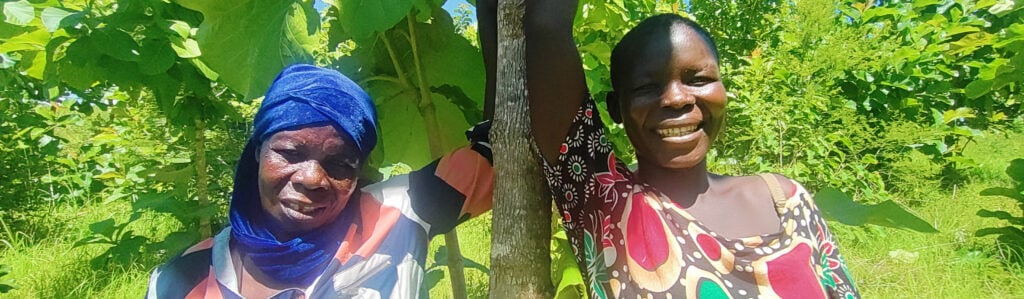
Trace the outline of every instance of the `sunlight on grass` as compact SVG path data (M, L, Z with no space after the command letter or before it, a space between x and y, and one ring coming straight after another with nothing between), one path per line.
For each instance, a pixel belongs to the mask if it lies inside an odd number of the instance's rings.
M952 190L917 190L912 194L928 196L905 201L924 203L912 208L934 224L941 233L926 234L883 228L870 228L864 229L832 225L841 241L840 245L862 293L866 298L904 298L908 297L935 298L1024 298L1024 272L1019 267L1002 263L1010 253L997 246L993 237L975 237L974 233L981 228L1003 226L1004 221L976 216L977 211L983 208L1006 211L1014 215L1024 214L1012 199L978 195L982 190L994 186L1009 186L1010 180L1003 172L1010 160L1024 152L1024 144L1018 142L1024 135L1016 133L1012 136L992 135L984 137L966 151L966 155L979 163L978 168L970 170L969 182Z

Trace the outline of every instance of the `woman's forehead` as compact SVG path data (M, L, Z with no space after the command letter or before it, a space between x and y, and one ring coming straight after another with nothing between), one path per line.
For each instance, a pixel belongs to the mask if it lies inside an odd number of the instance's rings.
M682 24L675 24L671 30L666 30L659 33L652 33L651 37L646 40L645 44L633 48L621 70L627 72L622 75L636 76L651 75L658 73L667 71L673 67L681 66L688 70L698 71L717 66L716 60L710 47L696 31ZM682 62L674 65L673 61Z
M352 145L351 137L342 131L340 131L332 125L325 124L321 125L284 130L273 134L264 144L279 143L295 143L298 145L318 145L325 149L333 149L330 151L345 152L352 152L357 151Z

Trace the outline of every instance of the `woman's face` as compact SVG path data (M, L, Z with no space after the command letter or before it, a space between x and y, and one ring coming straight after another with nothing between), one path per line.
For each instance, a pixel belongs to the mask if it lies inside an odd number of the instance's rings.
M338 216L347 203L355 188L360 165L360 156L347 135L341 134L331 125L326 125L276 133L263 143L258 154L259 166L258 182L262 207L273 219L272 232L280 239L288 239L331 222Z
M621 86L617 86L616 95L624 126L639 158L667 168L690 168L703 161L714 139L723 127L725 114L726 92L721 81L716 57L702 37L695 31L683 25L673 25L672 29L651 38L647 45L636 50L620 74Z

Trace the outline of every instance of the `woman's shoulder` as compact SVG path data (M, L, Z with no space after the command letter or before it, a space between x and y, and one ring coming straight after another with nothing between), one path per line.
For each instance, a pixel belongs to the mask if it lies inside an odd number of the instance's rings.
M779 200L785 200L791 198L803 190L799 183L781 174L773 173L760 173L760 174L737 176L721 176L732 189L751 190L766 196L770 196L774 199Z
M210 276L212 261L214 239L210 238L194 245L169 260L155 269L151 273L148 294L149 298L161 297L166 298L181 298L194 287ZM181 296L174 295L179 293Z

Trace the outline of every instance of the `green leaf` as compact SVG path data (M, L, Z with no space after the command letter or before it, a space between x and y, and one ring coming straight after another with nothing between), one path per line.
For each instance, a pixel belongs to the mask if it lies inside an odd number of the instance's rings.
M4 53L29 50L41 51L46 49L46 45L50 39L50 35L48 31L44 29L39 29L34 31L24 33L11 38L1 44L0 45L0 53Z
M312 8L312 1L263 1L249 0L227 1L189 0L175 0L178 4L201 13L204 17L196 36L199 46L202 50L201 60L212 70L219 74L219 80L249 98L259 97L266 91L273 79L286 66L298 62L313 62L311 52L318 44L319 16Z
M482 107L485 84L485 73L480 51L461 35L455 33L453 22L447 11L435 6L430 24L416 23L415 27L419 53L422 59L422 67L431 87L437 87L445 85L457 86L471 99L477 103L478 107ZM414 67L414 63L408 63L409 68Z
M46 7L41 11L40 17L45 28L50 32L54 32L60 29L62 21L73 13L59 8L53 7Z
M954 110L948 110L943 113L943 123L948 124L953 121L968 118L974 118L975 114L973 110L969 108L965 107L961 107Z
M24 26L29 24L34 18L34 9L30 2L22 0L21 1L7 2L3 4L3 12L5 16L5 22L15 25Z
M92 44L97 50L114 58L123 61L135 62L140 60L138 45L132 37L132 36L125 32L115 28L108 27L103 29L93 31L90 36L92 39Z
M1013 10L1015 5L1014 0L1001 0L994 5L988 8L988 12L994 15L1001 17L1009 13Z
M981 29L977 27L965 25L959 25L947 30L946 34L949 36L957 35L958 34L976 32L980 31Z
M33 52L23 58L28 58L28 56L32 56L30 62L26 65L29 66L25 69L25 73L30 77L40 80L44 80L44 73L46 68L47 62L47 57L46 53L42 52ZM21 62L27 61L26 59Z
M898 15L899 11L893 8L887 7L874 7L863 12L863 18L869 21L878 18L887 16Z
M211 81L216 81L220 76L220 75L204 63L201 59L197 59L193 58L188 60L203 76Z
M847 225L856 226L862 226L868 224L925 232L939 232L931 224L919 217L903 206L890 200L878 204L868 205L858 203L842 192L832 188L825 188L814 195L816 204L826 218L834 220Z
M365 39L370 37L379 32L383 32L393 27L408 15L414 4L412 0L341 0L335 5L338 7L340 14L338 21L342 29L347 32L349 36L359 39Z
M170 38L171 43L171 47L178 57L185 58L191 58L200 57L202 54L199 44L196 40L189 38L183 38L172 36Z
M174 65L177 56L175 50L166 43L158 40L148 40L143 42L140 52L139 70L142 74L149 75L154 75L164 73Z
M567 239L564 230L560 230L552 236L551 241L552 258L551 262L552 272L551 277L553 285L556 287L555 299L564 299L587 298L584 281L570 244Z
M169 166L159 169L154 172L154 179L161 182L172 183L180 185L186 184L194 175L195 168L191 165L186 165L172 169L173 166Z
M428 139L423 119L416 106L417 94L415 90L405 88L391 82L372 82L366 84L366 90L375 101L380 129L381 136L371 158L376 165L387 165L399 163L404 163L416 169L425 165L431 161L428 145Z
M176 33L178 37L185 38L190 37L191 33L191 28L189 24L185 22L177 20L168 20L164 22L164 26L172 32Z

